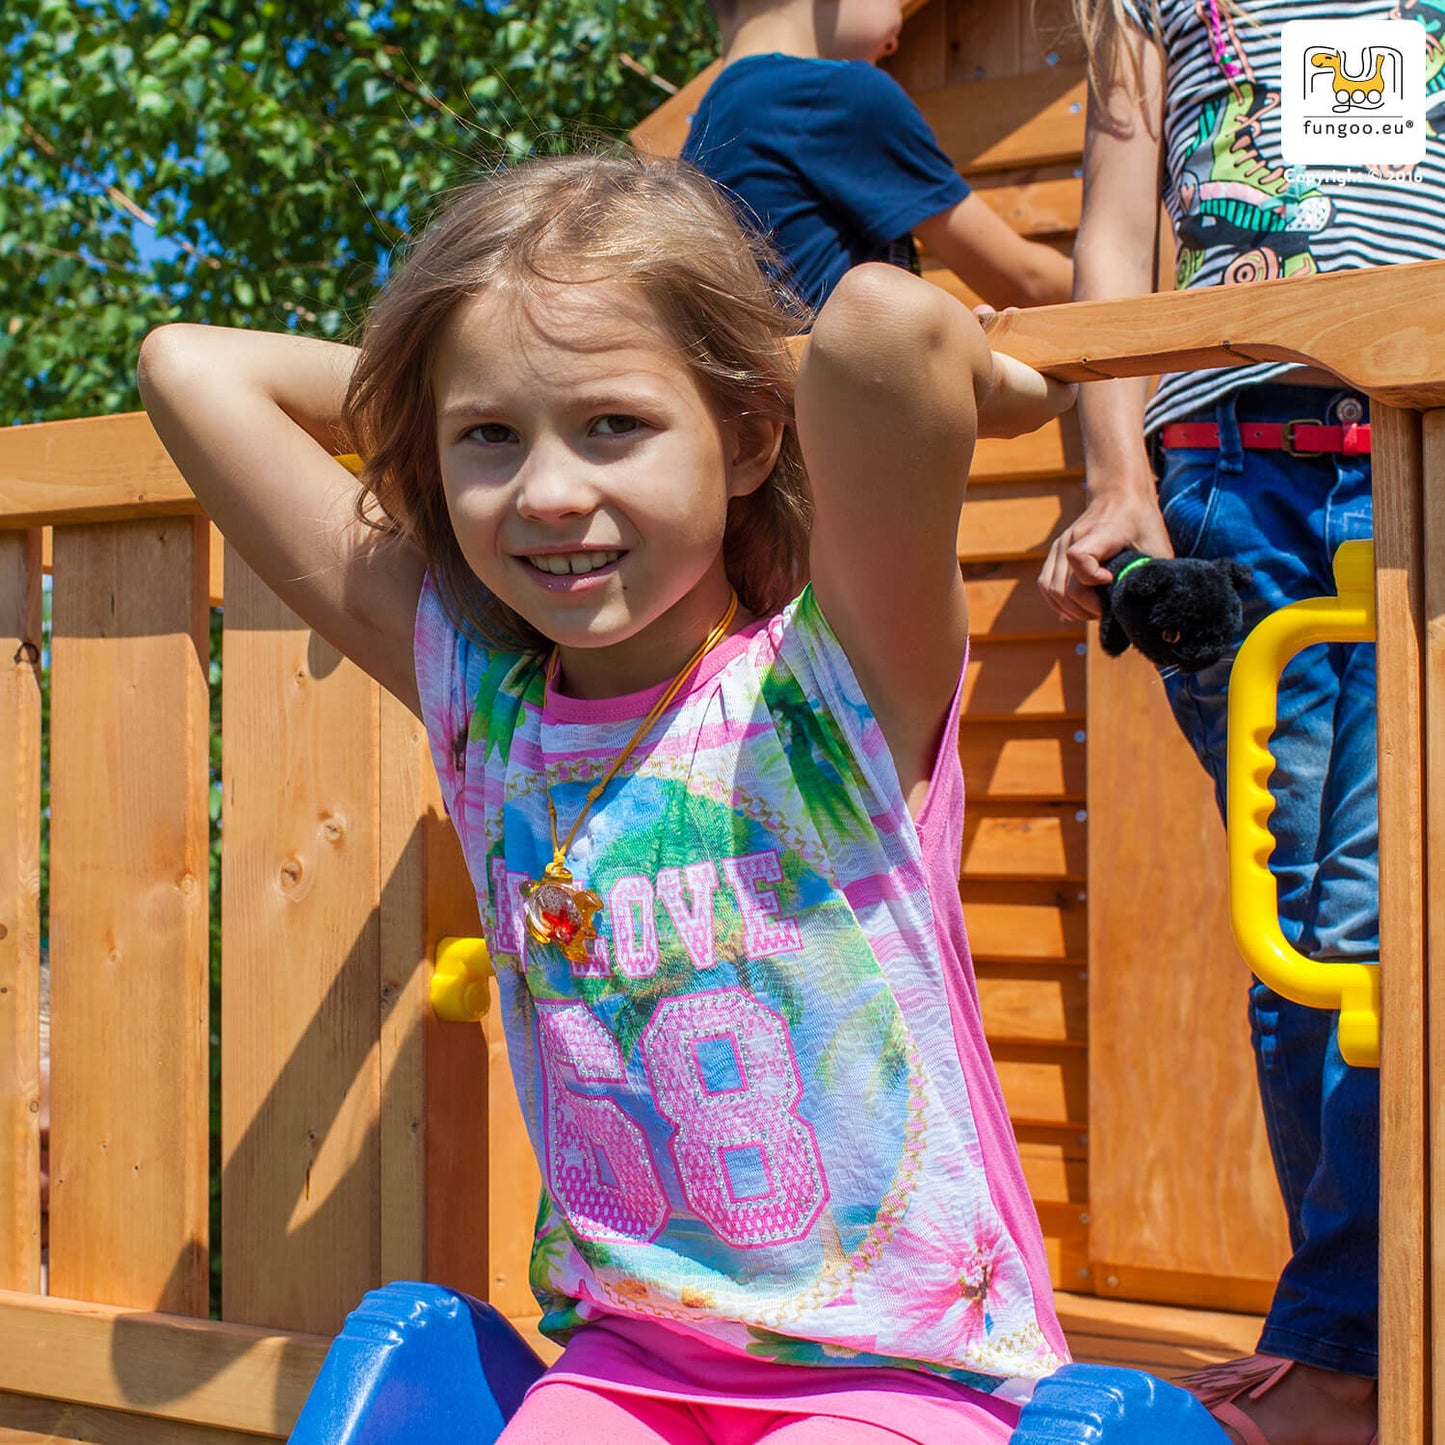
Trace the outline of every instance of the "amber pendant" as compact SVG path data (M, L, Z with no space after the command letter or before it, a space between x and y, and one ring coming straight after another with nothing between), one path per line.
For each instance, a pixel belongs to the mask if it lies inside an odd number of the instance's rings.
M563 863L555 860L545 868L542 880L527 880L519 885L526 929L531 938L540 943L557 945L570 962L579 963L586 959L588 943L598 935L592 918L603 909L603 900L594 892L577 884Z

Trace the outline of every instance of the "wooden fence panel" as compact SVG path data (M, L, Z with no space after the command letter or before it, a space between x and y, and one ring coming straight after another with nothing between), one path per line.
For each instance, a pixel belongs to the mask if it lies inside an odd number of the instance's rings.
M224 641L223 728L223 1315L233 1322L331 1334L380 1274L381 995L377 687L306 628L228 549Z
M40 1150L41 1100L39 908L41 741L40 672L41 610L40 541L38 531L0 533L0 1181L7 1181L0 1209L0 1288L38 1292L41 1275Z
M204 1316L208 1298L208 1092L207 533L194 517L57 529L54 541L50 922L53 1026L50 1234L50 1288L69 1297Z
M1288 1252L1284 1216L1265 1141L1245 1011L1249 973L1234 947L1223 878L1224 838L1208 779L1174 723L1156 671L1136 653L1114 660L1095 649L1090 655L1089 842L1091 987L1089 1039L1094 1071L1090 1121L1095 1286L1102 1294L1142 1289L1146 1298L1180 1299L1179 1289L1159 1276L1189 1277L1197 1303L1263 1309ZM1148 1099L1148 1127L1141 1127L1140 1098ZM1253 1292L1241 1297L1238 1281L1250 1280Z

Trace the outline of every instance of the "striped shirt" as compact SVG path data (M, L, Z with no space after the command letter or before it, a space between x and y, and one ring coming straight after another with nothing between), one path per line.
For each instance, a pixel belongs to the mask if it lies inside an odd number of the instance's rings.
M1167 66L1163 134L1166 179L1164 197L1177 240L1176 288L1222 285L1440 258L1445 246L1445 0L1401 0L1397 9L1382 0L1339 0L1326 4L1278 3L1274 0L1161 0L1157 14ZM1412 18L1426 26L1429 138L1423 163L1389 175L1380 166L1286 167L1280 149L1281 26L1286 20L1354 20ZM1273 362L1238 368L1177 373L1163 377L1147 409L1147 431L1205 407L1241 386L1277 378L1292 369L1292 363ZM1147 3L1124 0L1134 20L1152 36L1156 20Z

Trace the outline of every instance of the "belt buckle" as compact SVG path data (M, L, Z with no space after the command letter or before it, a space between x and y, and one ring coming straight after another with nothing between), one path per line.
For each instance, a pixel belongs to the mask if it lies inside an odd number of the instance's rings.
M1322 450L1307 451L1297 448L1294 441L1295 429L1300 426L1318 425L1314 418L1299 418L1284 423L1282 430L1282 450L1289 456L1299 458L1317 458L1327 454Z

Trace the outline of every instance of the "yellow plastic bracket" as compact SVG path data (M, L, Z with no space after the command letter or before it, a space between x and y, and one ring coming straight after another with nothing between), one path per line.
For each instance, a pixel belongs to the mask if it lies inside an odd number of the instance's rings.
M435 1015L445 1022L475 1023L488 1012L490 1001L489 979L495 975L485 941L478 937L464 938L449 937L439 940L435 952L435 966L430 986L430 1001Z
M1369 642L1375 639L1373 544L1367 540L1343 543L1334 557L1337 596L1300 601L1282 608L1261 622L1244 642L1234 663L1229 684L1227 782L1228 844L1232 926L1238 947L1255 975L1279 994L1303 1005L1340 1012L1339 1041L1343 1058L1354 1066L1379 1067L1380 997L1378 964L1313 961L1287 942L1279 925L1277 883L1267 864L1276 844L1267 824L1275 805L1267 784L1275 765L1268 743L1277 721L1278 680L1289 659L1309 645L1325 642Z

